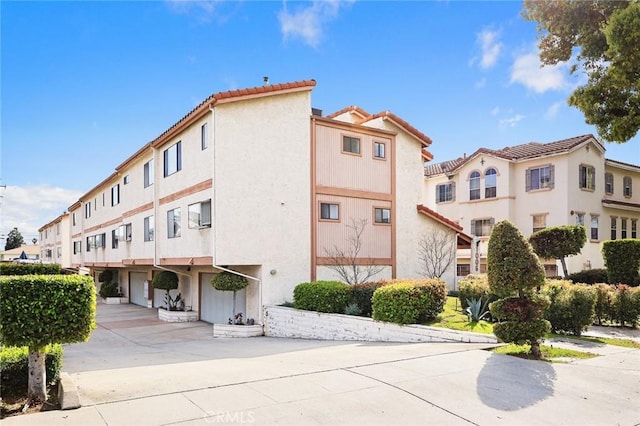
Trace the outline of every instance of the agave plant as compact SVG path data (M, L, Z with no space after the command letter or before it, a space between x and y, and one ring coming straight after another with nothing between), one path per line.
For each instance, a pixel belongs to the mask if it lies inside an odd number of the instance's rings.
M469 318L470 321L476 322L482 320L490 314L488 307L489 298L483 303L481 298L477 299L473 298L471 299L466 299L468 306L465 310L465 312Z

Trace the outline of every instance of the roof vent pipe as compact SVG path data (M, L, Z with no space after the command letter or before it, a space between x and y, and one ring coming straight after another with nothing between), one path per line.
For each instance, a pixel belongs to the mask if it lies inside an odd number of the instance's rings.
M268 76L264 76L263 78L263 82L265 86L269 85L269 78Z

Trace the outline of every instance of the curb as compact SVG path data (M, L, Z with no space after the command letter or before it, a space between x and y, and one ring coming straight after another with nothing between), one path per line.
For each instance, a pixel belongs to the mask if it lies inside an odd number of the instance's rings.
M81 406L79 395L77 388L75 384L68 373L61 371L58 386L58 399L60 404L61 410L67 410L80 408Z

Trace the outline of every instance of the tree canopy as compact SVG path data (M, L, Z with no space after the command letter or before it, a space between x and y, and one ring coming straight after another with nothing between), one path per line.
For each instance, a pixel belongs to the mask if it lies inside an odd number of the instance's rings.
M14 227L9 233L7 237L5 246L5 250L9 250L20 247L25 244L24 239L22 235L19 231L17 227Z
M565 257L578 254L580 253L586 241L586 230L584 226L578 225L566 225L546 228L532 234L529 240L536 254L542 258L549 259L561 259L564 275L568 280L568 273L566 265Z
M570 69L571 75L580 69L587 75L587 83L577 88L568 99L569 105L577 107L583 112L586 122L595 126L601 138L610 142L624 143L634 137L640 130L640 2L636 0L622 1L570 0L525 0L522 13L524 19L537 22L541 62L545 65L554 65L560 62L574 61Z

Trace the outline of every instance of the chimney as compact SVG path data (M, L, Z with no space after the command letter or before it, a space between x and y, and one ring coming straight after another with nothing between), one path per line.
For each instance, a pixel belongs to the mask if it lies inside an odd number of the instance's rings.
M263 79L264 86L270 85L269 84L269 78L268 76L264 76Z

